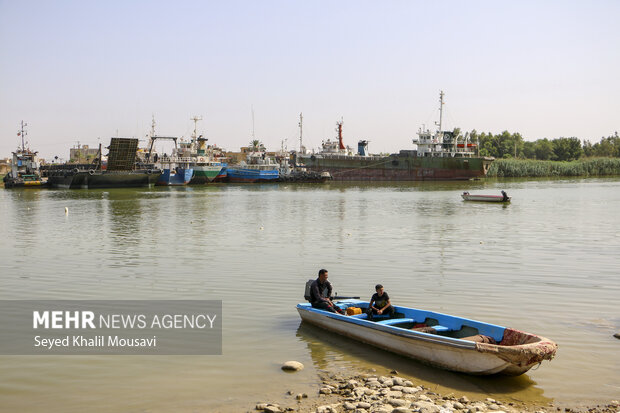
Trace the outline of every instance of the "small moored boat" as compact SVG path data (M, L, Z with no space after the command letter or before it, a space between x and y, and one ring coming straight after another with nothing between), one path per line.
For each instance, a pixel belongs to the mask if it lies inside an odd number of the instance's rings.
M444 369L478 375L504 374L509 375L521 375L544 360L551 360L556 353L557 345L553 341L537 335L501 326L435 312L399 306L395 306L396 318L376 316L370 321L365 313L369 302L358 300L345 300L336 303L343 311L350 307L356 307L362 309L362 314L347 316L313 308L310 303L301 303L296 306L303 321L316 325L325 329Z
M510 202L511 199L503 189L501 192L502 195L475 195L468 192L463 192L462 197L466 201L494 202Z

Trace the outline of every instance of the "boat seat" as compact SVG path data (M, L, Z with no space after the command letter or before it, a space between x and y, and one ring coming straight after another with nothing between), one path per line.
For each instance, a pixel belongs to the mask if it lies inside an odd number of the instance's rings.
M440 325L437 325L433 326L429 326L432 328L436 331L439 332L446 332L451 330L451 329L445 326Z
M352 315L347 317L353 318L362 319L367 319L368 315L366 313L362 313L363 314Z
M415 319L409 318L397 318L395 319L390 319L378 321L376 322L377 324L386 325L392 325L404 323L413 323Z

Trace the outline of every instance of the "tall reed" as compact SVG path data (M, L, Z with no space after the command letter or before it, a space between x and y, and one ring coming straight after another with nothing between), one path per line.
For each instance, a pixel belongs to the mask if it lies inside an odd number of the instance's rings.
M569 162L531 160L511 159L498 159L493 162L488 172L488 177L541 177L564 176L597 176L620 175L620 158L587 158Z

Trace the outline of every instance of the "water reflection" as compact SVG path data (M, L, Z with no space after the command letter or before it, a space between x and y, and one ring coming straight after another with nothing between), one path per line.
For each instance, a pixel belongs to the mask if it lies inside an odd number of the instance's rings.
M296 335L299 340L306 343L315 368L322 370L339 369L351 369L355 371L371 371L375 369L378 374L388 374L390 370L396 369L399 375L411 379L416 385L421 384L428 388L443 394L455 393L468 395L469 398L482 399L494 395L500 399L540 404L545 404L553 401L543 395L543 390L526 374L517 377L505 376L474 376L442 370L421 363L411 359L394 354L324 330L316 326L302 322L297 329Z

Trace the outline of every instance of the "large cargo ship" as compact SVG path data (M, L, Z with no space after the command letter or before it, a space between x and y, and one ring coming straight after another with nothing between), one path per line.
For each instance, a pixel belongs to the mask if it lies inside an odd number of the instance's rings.
M368 155L368 140L359 140L357 153L344 146L342 134L342 122L338 122L338 141L328 140L323 142L321 151L314 153L297 153L297 162L305 165L308 170L318 172L329 172L333 180L340 181L413 181L436 180L463 180L485 177L494 158L476 156L476 144L468 141L467 137L458 137L451 131L442 131L442 119L444 100L444 93L440 91L440 118L437 131L433 132L424 128L420 128L413 142L418 148L388 155Z

